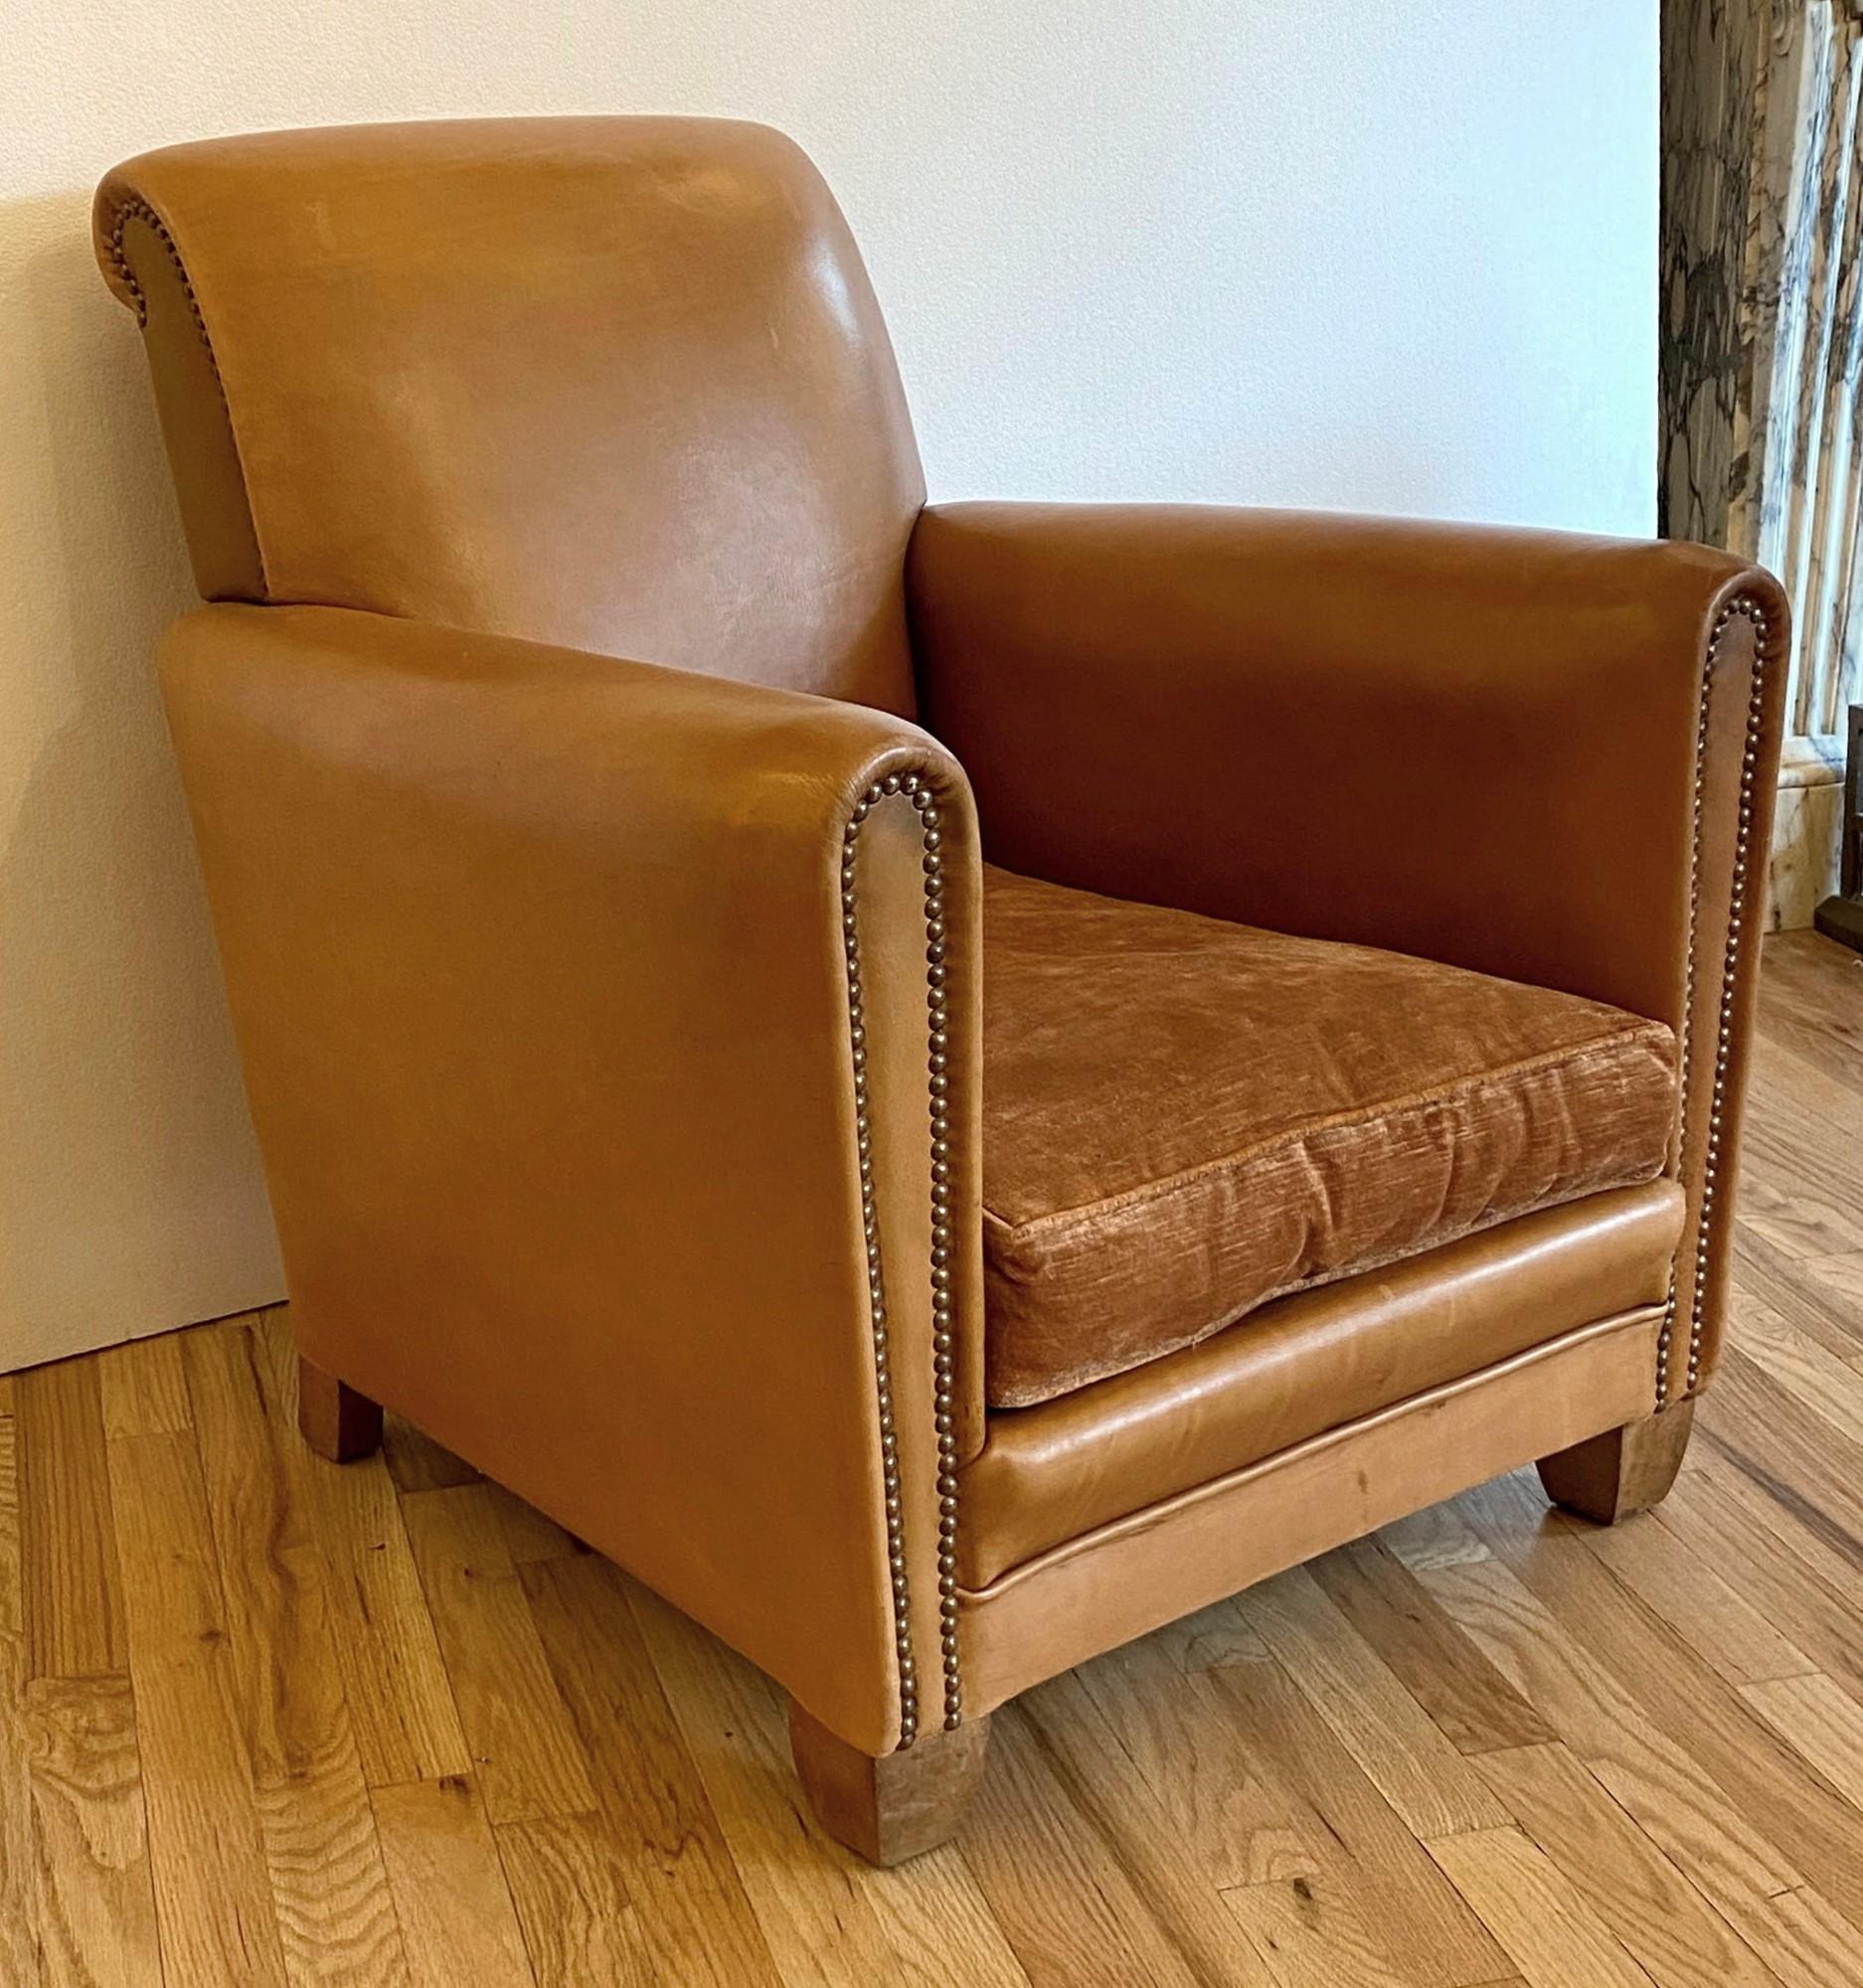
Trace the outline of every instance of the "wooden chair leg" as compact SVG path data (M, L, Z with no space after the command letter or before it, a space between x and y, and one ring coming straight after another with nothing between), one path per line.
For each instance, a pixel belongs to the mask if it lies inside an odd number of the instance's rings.
M897 1865L946 1842L959 1826L965 1806L983 1771L987 1749L988 1716L965 1720L955 1730L922 1734L911 1747L877 1760L848 1745L792 1702L789 1713L792 1755L803 1790L822 1828L867 1861L886 1868Z
M382 1443L383 1411L380 1406L300 1355L298 1361L298 1425L303 1439L315 1453L337 1463L353 1461L374 1453Z
M1691 1398L1667 1406L1645 1419L1621 1425L1538 1462L1543 1487L1557 1504L1605 1526L1657 1505L1668 1493L1680 1468L1692 1426L1695 1400Z

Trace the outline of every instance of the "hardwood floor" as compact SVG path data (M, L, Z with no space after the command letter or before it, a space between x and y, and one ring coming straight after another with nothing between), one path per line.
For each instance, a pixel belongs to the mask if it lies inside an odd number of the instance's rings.
M1863 1983L1863 961L1808 933L1770 940L1739 1239L1739 1321L1678 1487L1661 1510L1605 1533L1550 1511L1528 1469L1059 1678L998 1714L987 1782L960 1842L893 1874L866 1870L822 1838L798 1807L778 1698L755 1671L531 1510L398 1422L381 1456L340 1469L311 1456L294 1433L284 1319L265 1313L0 1379L0 1988L308 1984L559 1988L559 1984L1238 1984L1238 1988L1775 1988Z

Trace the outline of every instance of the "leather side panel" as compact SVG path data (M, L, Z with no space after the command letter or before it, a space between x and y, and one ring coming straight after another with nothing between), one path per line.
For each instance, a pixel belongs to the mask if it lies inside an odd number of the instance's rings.
M978 862L962 772L916 727L852 705L339 609L218 606L185 618L165 643L162 673L289 1281L293 1329L310 1360L413 1420L610 1556L762 1667L848 1743L882 1755L901 1740L904 1664L893 1561L902 1546L923 1726L941 1712L928 1081L928 896L920 825L902 781L930 779L939 795L944 935L950 1046L959 1302L974 1305ZM961 1321L952 1420L975 1427L979 1325ZM853 1038L845 919L860 927L865 1042ZM865 1239L869 1174L883 1246L885 1314ZM849 911L844 829L865 808Z
M964 1662L971 1711L981 1713L1082 1661L1476 1483L1653 1410L1652 1369L1661 1309L1649 1307L1591 1326L1068 1543L983 1589L961 1596Z

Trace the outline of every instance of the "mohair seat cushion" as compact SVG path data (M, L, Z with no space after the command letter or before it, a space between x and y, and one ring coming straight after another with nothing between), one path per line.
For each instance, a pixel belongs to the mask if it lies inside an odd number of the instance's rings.
M1676 1107L1674 1039L1663 1025L1589 1000L1376 949L1296 937L1101 897L991 869L985 871L983 1155L987 1399L992 1407L1027 1407L1198 1342L1279 1295L1389 1263L1517 1216L1658 1176L1668 1159Z

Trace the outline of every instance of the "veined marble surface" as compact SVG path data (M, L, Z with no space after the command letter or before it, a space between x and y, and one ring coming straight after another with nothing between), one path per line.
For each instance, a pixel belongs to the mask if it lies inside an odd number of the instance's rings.
M1818 750L1807 750L1794 742L1782 770L1776 811L1770 873L1770 923L1773 928L1794 929L1809 925L1817 905L1837 890L1843 793L1840 770L1824 754L1841 748L1841 740L1817 741Z
M1858 311L1859 249L1863 242L1863 6L1857 0L1664 0L1663 265L1667 294L1662 331L1663 530L1743 551L1779 574L1793 606L1793 643L1787 691L1787 769L1776 821L1772 880L1775 922L1801 925L1835 880L1840 748L1847 705L1863 699L1863 312Z
M1744 372L1740 316L1747 243L1761 42L1773 0L1663 0L1662 21L1661 317L1659 347L1659 383L1663 448L1658 487L1659 528L1666 535L1724 545L1735 473L1733 451Z

